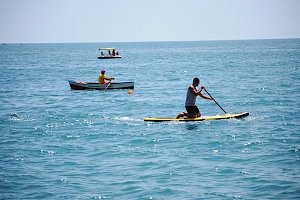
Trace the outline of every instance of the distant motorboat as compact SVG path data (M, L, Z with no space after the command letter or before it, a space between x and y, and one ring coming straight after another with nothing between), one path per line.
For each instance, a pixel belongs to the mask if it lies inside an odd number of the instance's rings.
M119 53L116 48L100 48L99 51L100 49L101 53L98 57L98 59L110 59L117 58L121 58L121 55L120 57Z

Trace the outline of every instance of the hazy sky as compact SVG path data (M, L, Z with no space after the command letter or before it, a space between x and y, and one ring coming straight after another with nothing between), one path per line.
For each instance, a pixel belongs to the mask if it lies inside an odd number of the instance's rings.
M0 43L55 42L91 42L156 41L199 40L218 40L245 39L300 38L300 0L0 0Z

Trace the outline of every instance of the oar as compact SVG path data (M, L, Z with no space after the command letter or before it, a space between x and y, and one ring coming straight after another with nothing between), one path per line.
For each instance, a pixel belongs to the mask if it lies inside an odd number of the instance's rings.
M216 101L204 87L203 88L204 90L214 101L222 110L223 112L227 114L227 113Z
M111 79L105 88L104 91L105 92L111 84Z

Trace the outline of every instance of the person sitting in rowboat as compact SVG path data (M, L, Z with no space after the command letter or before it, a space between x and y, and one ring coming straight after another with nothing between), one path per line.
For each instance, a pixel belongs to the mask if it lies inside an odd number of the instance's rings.
M114 81L114 78L110 78L106 76L105 71L106 70L101 70L101 74L99 75L98 80L99 84L105 84L110 83L113 79ZM109 82L106 82L107 81Z
M204 88L202 85L200 90L197 89L197 87L200 83L200 82L199 78L194 78L193 81L192 85L189 86L187 92L185 104L185 106L187 113L185 112L180 113L176 118L185 117L192 118L201 117L201 114L197 106L196 105L196 97L199 96L203 98L204 99L213 100L213 99L202 94L201 92Z

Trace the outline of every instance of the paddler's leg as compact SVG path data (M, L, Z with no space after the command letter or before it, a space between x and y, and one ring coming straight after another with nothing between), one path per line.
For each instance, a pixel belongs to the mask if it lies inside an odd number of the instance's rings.
M196 117L201 117L201 114L197 106L195 106L195 111Z
M179 113L176 118L177 118L177 119L182 117L187 116L187 113L183 112L181 113Z
M197 118L198 116L199 115L189 114L188 112L187 117L190 118Z
M196 118L201 116L200 112L197 106L186 106L186 109L188 113L187 116L189 118Z

